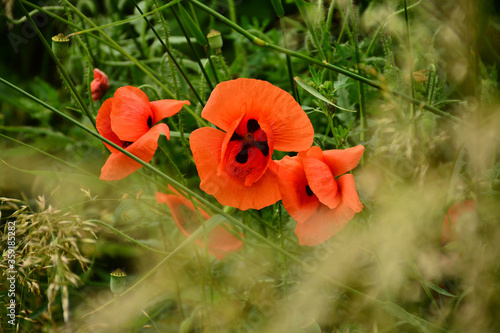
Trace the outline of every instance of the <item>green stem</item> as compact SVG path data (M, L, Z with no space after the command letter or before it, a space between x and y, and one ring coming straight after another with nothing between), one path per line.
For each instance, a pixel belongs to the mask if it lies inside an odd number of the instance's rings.
M436 108L428 105L423 102L399 92L390 90L390 88L378 82L371 80L356 73L326 62L315 59L308 56L267 42L253 35L241 27L226 18L222 15L196 0L188 0L196 6L217 18L251 41L254 44L260 47L266 47L281 53L288 54L292 56L342 74L359 81L365 84L386 92L410 102L419 107L443 117L446 117L455 121L459 122L460 119L450 114Z
M178 23L181 30L186 38L188 45L192 51L196 61L210 89L211 90L215 89L202 63L201 62L199 57L190 39L189 35L188 35L176 10L173 6L171 10L175 18Z
M370 55L373 48L375 44L375 42L378 38L378 36L382 30L386 27L389 21L392 17L405 11L405 9L402 9L388 16L383 23L379 26L375 32L373 37L369 45L365 54L368 57ZM420 0L414 4L407 7L406 9L411 9L419 5L422 1L423 0Z
M206 56L209 62L213 74L217 84L221 82L220 81L218 77L216 69L211 56L210 55L208 49L206 45L204 45L203 48ZM226 79L229 77L228 72L226 74L227 78ZM227 65L226 68L227 70Z
M159 36L154 27L146 16L143 16L145 21L153 32L157 39L160 43L165 51L173 62L188 85L201 105L204 106L205 104L203 100L200 97L198 93L185 74L183 70L178 63L175 58L166 45L161 37ZM133 0L135 6L141 15L143 15L142 11L135 0Z
M408 55L409 61L408 67L410 84L410 95L413 100L415 95L414 89L414 85L413 68L414 65L413 62L413 58L411 41L409 25L407 5L407 0L404 0L404 7L405 21L407 40ZM410 104L410 119L414 119L414 108L413 104Z
M359 100L359 104L360 130L360 140L363 144L365 140L365 106L364 89L364 85L360 81L356 81L358 82ZM350 6L352 26L352 32L351 39L354 45L355 49L355 53L358 71L358 75L360 72L360 67L361 61L358 42L357 27L357 23L354 5L350 1Z
M76 88L65 68L59 59L54 53L51 47L48 43L31 17L21 1L17 0L20 7L27 19L30 23L47 51L55 63L58 68L61 75L71 94L90 121L96 130L96 123L94 118L91 114L86 104Z
M145 66L139 61L128 53L121 47L110 37L100 29L98 29L99 33L117 50L134 63L140 69L147 75L169 95L173 98L175 97L175 94L169 89ZM89 19L67 0L63 0L76 14L93 26L97 27L93 21ZM187 106L183 107L196 119L206 126L207 124L201 117L190 108ZM23 0L17 0L20 1L25 1Z
M300 98L295 84L293 71L290 54L286 54L287 70L288 75L289 79L290 87L292 94L296 101L300 104ZM282 15L280 18L281 29L282 31L283 44L286 49L288 49L287 44L285 29L285 23L284 18Z
M160 254L168 255L169 253L170 252L161 251L150 247L138 241L119 230L112 226L102 221L93 219L87 221L90 222L98 224L104 226L119 235L133 243L149 251L154 252Z
M283 266L283 289L285 305L285 313L286 323L285 327L288 327L289 322L288 317L288 281L287 277L288 267L287 257L281 254L280 255ZM278 223L280 239L280 244L281 248L285 251L285 246L283 229L282 206L281 201L278 205Z

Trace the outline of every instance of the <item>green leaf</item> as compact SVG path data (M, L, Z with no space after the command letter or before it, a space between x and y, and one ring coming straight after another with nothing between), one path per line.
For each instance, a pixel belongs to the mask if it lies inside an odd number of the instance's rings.
M198 26L191 17L181 4L179 2L178 7L180 11L180 17L183 22L184 26L187 26L188 29L192 35L196 38L197 42L201 45L208 45L208 43L206 37L202 32Z
M303 0L295 0L298 9L304 21L319 52L322 61L325 61L326 59L323 49L318 37L312 21L310 13L314 12L313 16L318 14L311 4Z
M430 282L426 281L421 281L421 283L425 284L425 285L442 295L450 297L457 297L457 296L452 294L440 287Z
M336 107L342 110L350 112L357 112L355 111L343 108L335 104L325 97L320 93L309 85L296 76L294 79L300 87L301 87L309 93L315 97L326 103Z
M283 8L281 0L270 0L271 3L278 17L283 17L284 15L284 8Z

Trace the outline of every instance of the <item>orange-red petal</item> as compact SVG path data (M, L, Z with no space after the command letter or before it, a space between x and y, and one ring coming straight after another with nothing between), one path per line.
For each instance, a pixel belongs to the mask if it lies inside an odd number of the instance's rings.
M165 118L170 117L176 114L181 110L184 105L190 105L190 102L186 100L180 101L181 100L164 99L166 100L161 100L150 102L150 106L152 110L153 116L152 120L152 124L155 124Z
M456 240L457 232L456 227L462 216L466 214L473 214L475 210L475 200L465 200L465 201L454 203L449 209L447 213L444 217L443 222L441 237L441 244L445 244L452 241Z
M121 146L121 141L118 137L113 131L111 127L111 120L110 116L113 102L113 98L108 98L102 105L97 114L96 119L96 126L99 134L107 139L120 146ZM112 152L117 152L119 151L106 143L104 143L107 148Z
M153 115L147 95L138 88L130 86L125 86L117 89L114 95L111 113L111 125L113 130L122 141L134 142L150 130L150 125L152 125Z
M196 211L192 203L186 198L182 196L170 186L169 187L175 194L168 195L157 191L156 196L157 203L164 203L168 205L171 211L172 216L176 224L183 234L184 233L188 238L194 230L187 230L192 228L187 227L187 225L201 225L201 221L199 221L198 217L188 216L184 216L180 208L183 205L194 213L197 212ZM221 260L225 258L227 253L239 250L242 246L243 242L221 226L218 226L209 232L207 246L208 252L215 256L217 259ZM197 209L205 220L209 219L210 215L200 208ZM204 246L204 241L201 239L197 241L197 245ZM187 221L189 218L197 220L195 221Z
M160 123L152 128L135 142L126 148L126 150L148 163L152 158L158 146L158 140L161 133L165 134L169 139L169 130L167 124ZM120 180L138 170L142 165L120 152L112 153L101 170L101 174L100 179L105 180Z
M319 210L321 204L316 195L309 193L306 188L309 185L304 171L304 167L301 161L298 157L293 157L285 156L282 160L278 162L279 166L278 173L278 180L279 186L282 196L282 202L285 208L293 219L295 219L299 224L305 222Z
M340 231L352 218L356 213L361 211L363 207L361 203L355 185L354 178L351 174L347 174L337 179L339 189L342 199L339 205L334 209L330 209L324 205L313 215L309 219L303 223L297 223L295 231L301 245L315 246L322 243Z
M320 147L311 147L308 152L318 150L319 156L312 156L316 154L308 154L307 152L304 154L299 153L299 157L303 163L304 169L310 188L314 194L318 197L319 201L327 206L331 209L337 207L341 199L338 190L337 183L329 166L324 161Z
M335 178L355 168L359 162L364 151L364 146L360 145L342 150L336 150L338 149L323 151L323 155L326 163L328 164L332 171Z
M225 131L230 131L243 114L258 121L261 125L265 124L271 129L274 140L274 148L283 151L300 151L309 148L313 141L314 132L311 122L300 106L289 93L265 81L241 78L234 80L222 82L214 89L202 113L203 117Z
M103 72L101 71L97 68L95 68L93 72L94 79L91 83L91 92L92 98L95 102L96 101L101 98L104 93L109 89L109 84L107 75Z
M193 155L201 182L200 187L202 190L214 196L221 204L235 207L244 210L251 208L258 209L268 206L278 201L281 197L278 186L276 174L268 168L261 178L250 186L245 186L241 179L236 178L227 172L228 168L225 168L218 174L217 170L221 160L221 153L223 141L226 134L216 129L205 127L196 130L190 134L190 144Z

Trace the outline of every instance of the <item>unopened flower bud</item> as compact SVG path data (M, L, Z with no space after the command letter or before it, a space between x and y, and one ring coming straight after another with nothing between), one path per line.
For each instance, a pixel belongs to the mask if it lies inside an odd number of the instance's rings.
M216 30L212 29L207 35L208 42L210 47L217 53L218 53L222 52L220 51L223 45L223 40L220 32Z
M94 79L91 83L91 94L93 101L96 101L100 99L109 88L109 83L107 75L103 72L97 68L95 68L93 72Z
M52 49L56 56L61 60L63 60L67 55L69 47L69 43L70 39L66 37L63 33L59 33L58 35L52 37Z
M110 288L112 293L116 295L121 293L125 290L126 284L126 276L127 276L125 272L119 268L114 271L110 273Z

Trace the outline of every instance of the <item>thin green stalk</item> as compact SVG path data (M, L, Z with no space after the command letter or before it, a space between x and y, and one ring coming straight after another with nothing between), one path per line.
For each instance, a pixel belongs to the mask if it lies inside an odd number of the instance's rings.
M111 230L117 234L128 240L136 245L148 250L149 251L154 252L160 254L167 255L171 253L152 248L138 241L119 230L112 226L104 222L99 220L92 219L87 221L90 222L98 224L103 226Z
M108 144L135 161L179 190L194 198L213 211L220 215L213 217L204 224L208 231L221 223L220 216L233 224L242 229L248 234L254 237L259 241L277 251L308 270L315 270L315 268L303 261L298 257L286 251L248 226L227 213L200 195L181 184L169 176L107 139L98 134L72 118L13 84L0 77L0 82L34 101L57 114L98 139ZM354 294L361 296L374 302L386 308L388 312L397 317L405 317L411 322L415 321L419 323L429 325L436 329L444 331L441 327L435 325L421 318L409 313L394 303L382 301L370 295L364 293L348 286L334 279L330 276L320 271L315 272L324 279L337 286ZM132 286L121 294L122 296L138 286L184 248L200 237L202 233L202 227L199 227L190 237L178 246ZM115 301L113 299L99 308L88 314L86 316L96 312Z
M94 24L94 27L89 29L81 30L77 32L71 35L87 33L104 29L104 28L120 26L148 16L150 16L163 10L164 9L169 7L181 1L182 0L173 0L167 4L160 6L153 10L140 15L121 20L98 26ZM39 9L41 7L28 3L32 7ZM20 0L26 3L27 0Z
M174 88L174 90L176 93L176 99L178 99L179 91L177 79L177 75L175 75L174 69L174 65L172 60L171 57L167 57L169 66L170 68L170 74ZM157 16L158 16L160 20L163 27L164 33L164 37L167 47L171 47L169 40L170 33L169 32L169 27L164 17L161 12L158 12ZM153 0L154 3L157 8L160 7L157 0ZM163 65L163 60L162 63Z
M289 324L288 311L288 278L287 274L288 270L288 266L287 257L281 254L280 255L283 266L283 270L282 274L283 278L283 291L285 304L285 308L286 328ZM280 239L280 244L281 248L285 251L285 246L283 228L282 204L281 201L278 205L278 224Z
M153 72L150 68L144 65L129 54L122 48L111 38L106 34L94 23L79 11L72 5L69 2L65 1L71 9L72 8L80 18L96 28L92 30L97 30L104 38L91 34L91 36L104 44L108 45L111 49L115 49L126 57L135 65L140 69L173 98L175 98L175 96L161 81L152 74ZM68 25L77 29L81 32L85 31L78 26L68 21L63 18L48 11L43 8L31 3L26 0L17 0L36 9ZM207 122L204 120L188 106L183 106L198 122L204 126L207 126ZM145 15L155 13L159 10L167 7L172 4L178 2L175 0L173 2L158 8L157 9L147 13ZM112 61L104 63L113 63ZM110 52L111 56L114 53ZM138 16L139 18L143 16Z
M201 62L199 57L191 41L189 36L186 31L181 20L178 15L176 9L172 7L171 10L183 33L186 38L188 45L192 51L196 61L211 91L215 88L214 87L202 63Z
M405 9L401 9L388 16L384 21L377 29L374 34L372 39L366 51L365 56L369 56L370 55L373 48L376 40L377 40L380 33L387 25L389 21L392 17L405 11ZM412 5L406 7L406 10L411 9L419 5L422 1L423 0L419 0L419 1Z
M175 94L167 87L148 69L139 61L128 53L121 47L110 37L100 29L98 29L99 33L117 50L133 62L147 75L157 84L170 96L174 99ZM67 0L63 0L76 14L93 26L96 27L96 24L82 13L74 6ZM196 119L206 126L207 123L196 113L192 109L187 106L183 107ZM22 1L24 0L17 0Z
M65 68L59 59L55 54L50 46L31 17L21 1L17 0L18 3L22 11L40 39L46 50L56 64L62 77L64 82L67 86L69 91L73 97L79 105L81 109L87 117L97 131L95 119L91 114L86 104L76 88Z
M357 23L354 5L351 0L350 5L352 28L352 33L351 38L355 48L355 53L358 71L358 74L360 74L360 67L361 61L358 42ZM365 140L365 106L364 85L359 81L357 81L358 85L359 97L359 106L360 128L360 141L363 143Z
M342 74L359 81L365 84L386 92L395 96L401 98L414 104L419 107L443 117L446 117L458 122L460 119L450 114L436 108L428 105L423 102L399 92L390 90L390 88L378 82L371 80L356 73L337 66L324 61L324 62L310 57L301 53L290 50L267 42L255 36L210 8L196 0L188 0L198 7L217 18L227 25L229 26L248 39L254 44L260 47L266 47L281 53L288 54L292 56Z
M29 0L20 0L22 3L26 5L34 8L40 12L41 12L67 25L76 29L81 33L84 31L82 28L72 22L69 21L53 13L46 9L47 7L41 7L28 1ZM91 36L100 42L109 46L111 46L111 45L108 41L103 39L96 35L92 34L89 35ZM99 30L97 29L91 29L94 30Z
M295 0L296 5L303 19L316 46L322 61L326 61L326 59L321 42L320 42L316 32L316 30L312 21L310 17L309 12L310 12L307 6L313 6L303 0Z
M340 43L343 37L344 31L347 31L347 33L350 39L352 37L351 32L348 25L348 21L345 16L341 6L340 2L336 2L341 18L342 22L342 26L341 30L337 39L337 42Z
M291 62L291 58L289 54L286 54L287 70L291 92L296 101L300 104L300 98L295 84L293 70ZM284 16L280 16L280 23L282 32L283 44L286 49L288 49L286 37Z
M408 66L410 85L410 95L413 100L415 96L414 87L413 66L414 66L413 62L413 58L411 40L409 25L407 5L407 0L404 0L404 6L405 20L407 43L409 63ZM414 106L411 102L410 105L410 119L414 119Z
M211 56L210 55L208 49L206 45L204 45L203 48L206 56L209 62L213 74L217 84L221 82L220 81L218 77L216 69ZM229 71L225 71L226 76L229 77L228 72ZM227 69L227 65L225 68Z
M201 105L204 106L205 104L203 100L200 97L198 93L187 77L183 70L175 59L175 58L166 45L163 40L158 34L156 30L149 20L145 15L144 19L150 28L153 32L157 39L160 43L165 51L173 62L176 67L190 88ZM142 11L135 0L133 0L135 6L141 15L143 15Z

